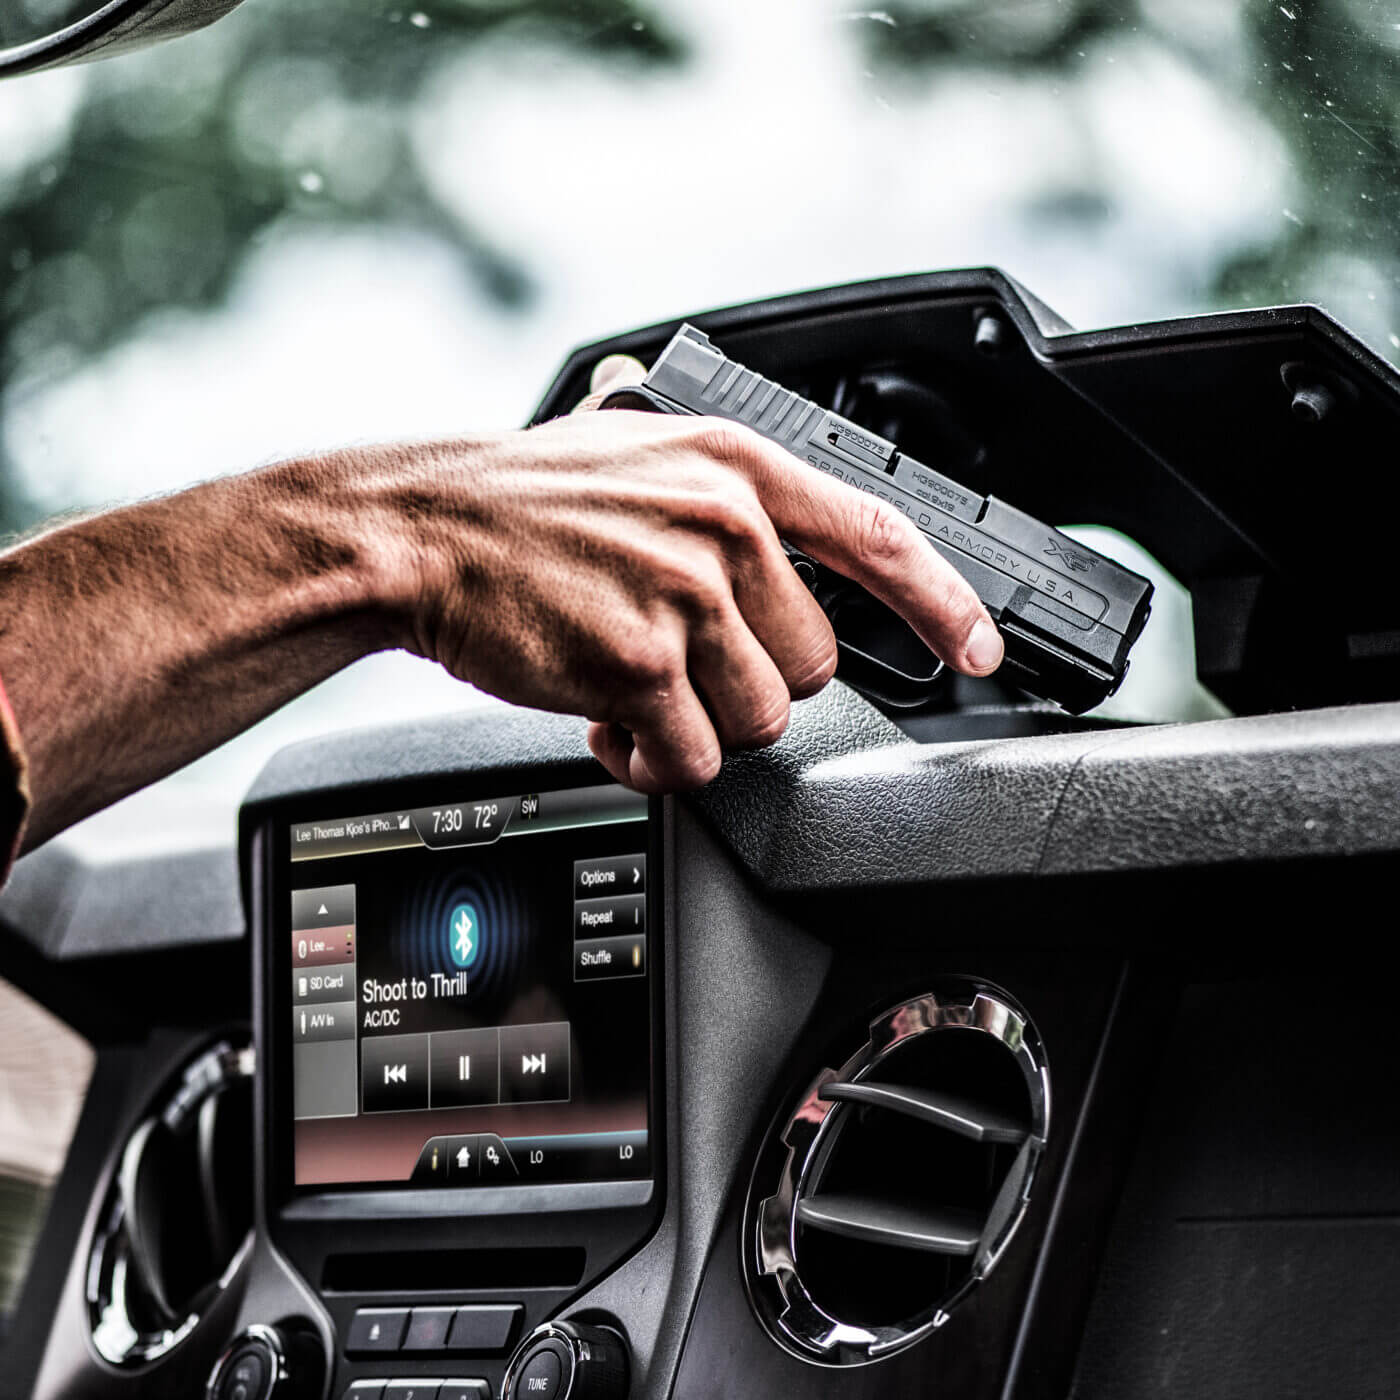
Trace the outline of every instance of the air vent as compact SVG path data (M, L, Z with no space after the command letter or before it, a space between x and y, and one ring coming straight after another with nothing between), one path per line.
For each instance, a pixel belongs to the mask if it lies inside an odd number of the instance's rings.
M192 1331L214 1297L230 1282L251 1236L253 1166L251 1148L253 1051L246 1045L224 1040L191 1062L129 1139L106 1197L88 1263L87 1297L92 1338L97 1351L115 1366L138 1366L164 1354Z
M942 1325L959 1302L996 1266L1025 1210L1048 1128L1049 1088L1040 1042L1024 1013L1001 991L965 981L893 1007L870 1026L869 1040L838 1070L824 1069L764 1146L749 1197L744 1228L744 1268L752 1302L769 1335L801 1358L833 1366L865 1364L898 1353Z

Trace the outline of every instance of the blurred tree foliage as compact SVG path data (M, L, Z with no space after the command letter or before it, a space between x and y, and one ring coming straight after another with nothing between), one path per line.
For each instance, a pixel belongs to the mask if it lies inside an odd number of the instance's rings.
M400 224L434 232L456 249L484 287L504 305L526 305L531 295L530 268L489 237L489 210L476 223L439 203L417 165L411 136L414 106L440 64L502 31L532 33L624 70L675 64L687 57L682 43L641 0L253 0L201 35L84 70L77 112L61 148L0 181L0 385L49 380L132 333L142 316L165 309L218 304L248 250L275 224L317 222ZM930 83L951 72L1047 76L1070 87L1102 44L1137 38L1171 52L1234 100L1251 103L1282 137L1307 203L1258 246L1235 248L1214 272L1201 309L1316 296L1347 281L1374 288L1375 312L1332 306L1382 345L1400 308L1400 182L1395 179L1400 127L1400 14L1391 0L896 0L886 8L845 13L872 69L909 83ZM1087 222L1106 217L1115 193L1108 190L1064 190L1054 206L1059 218ZM0 531L24 527L37 516L0 459ZM1355 268L1343 277L1326 273L1350 258Z
M1307 206L1281 213L1283 224L1267 244L1238 250L1217 268L1201 311L1318 298L1321 285L1335 288L1339 278L1322 276L1325 264L1352 259L1377 308L1328 306L1395 359L1400 341L1387 334L1400 315L1400 7L1394 0L1010 0L897 0L894 4L853 16L872 21L859 27L872 64L910 81L924 81L949 68L1052 76L1071 86L1103 41L1140 37L1173 53L1221 90L1256 107L1284 140ZM1104 215L1100 199L1066 198L1060 212L1090 221Z
M650 66L677 62L684 56L680 41L634 0L254 0L201 35L87 69L79 107L64 148L20 171L0 196L0 390L16 378L54 376L128 335L142 316L164 308L208 306L223 298L245 252L273 223L286 220L402 224L434 232L456 248L490 294L509 306L530 298L529 269L434 197L415 162L409 133L413 103L437 66L508 26L587 52L598 62ZM7 464L0 459L0 533L26 528L39 513L19 494Z
M1322 261L1351 256L1374 264L1392 310L1400 287L1400 49L1400 7L1388 0L1304 0L1284 7L1256 3L1249 8L1250 33L1261 59L1262 99L1283 127L1304 186L1312 195L1305 219L1290 225L1284 237L1266 249L1254 249L1228 261L1218 272L1215 293L1225 305L1260 300L1259 287L1279 287L1292 299L1315 300L1311 271ZM1400 344L1393 342L1379 346L1393 357Z

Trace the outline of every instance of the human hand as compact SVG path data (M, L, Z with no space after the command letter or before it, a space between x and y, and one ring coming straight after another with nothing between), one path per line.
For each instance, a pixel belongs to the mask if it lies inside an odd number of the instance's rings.
M412 645L463 678L510 701L588 716L590 747L615 778L648 793L702 785L718 772L723 747L765 746L787 726L790 701L819 691L836 669L836 644L828 621L787 560L779 536L857 582L901 614L949 666L985 675L1002 661L1002 640L970 585L889 505L812 470L759 434L723 420L609 410L585 412L473 446L445 445L405 464L420 533ZM642 366L621 356L598 365L585 411L615 387L641 379Z

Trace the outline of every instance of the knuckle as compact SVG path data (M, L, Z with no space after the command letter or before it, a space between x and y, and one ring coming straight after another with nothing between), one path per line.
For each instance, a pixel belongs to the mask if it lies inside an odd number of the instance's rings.
M628 690L647 692L662 690L673 684L683 666L679 650L655 629L640 628L617 646L614 666Z
M713 484L712 489L696 492L689 506L690 525L708 538L716 541L727 554L738 555L755 552L761 545L768 527L767 517L753 492L738 478L731 477Z
M789 667L786 678L792 698L799 699L808 697L821 691L833 678L838 662L838 654L835 639L828 629L827 633L815 643L807 654Z
M768 519L752 490L745 486L724 495L716 526L733 550L744 553L756 553L771 530Z
M856 525L856 538L858 551L867 561L878 566L892 565L902 561L907 555L910 543L908 521L887 503L866 495L861 498Z
M734 607L732 592L727 576L719 565L711 561L704 564L698 564L684 572L677 581L675 595L692 627L697 629L718 627L730 614Z
M747 434L741 427L725 419L713 418L700 418L695 421L695 447L704 455L732 465L742 465L751 455L752 447Z
M786 693L777 692L755 707L740 720L732 739L733 744L746 747L766 747L777 741L786 730L789 720L789 699Z

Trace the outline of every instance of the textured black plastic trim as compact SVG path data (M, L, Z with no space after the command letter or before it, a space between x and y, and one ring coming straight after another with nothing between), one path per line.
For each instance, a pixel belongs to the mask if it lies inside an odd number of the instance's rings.
M794 707L790 731L770 750L730 754L717 780L690 799L753 878L779 892L992 878L1258 864L1400 851L1394 794L1400 790L1400 703L1373 704L1197 723L919 745L847 688L838 684ZM147 862L89 864L59 839L21 860L0 902L0 919L55 962L241 938L232 851L218 849ZM254 809L304 790L550 763L590 764L582 721L505 708L310 741L273 758L249 796Z
M1394 796L1400 789L1400 704L1388 703L1176 725L934 745L917 745L839 685L794 707L790 730L773 749L730 755L719 778L694 798L752 876L771 889L794 892L978 879L1212 867L1400 851Z

